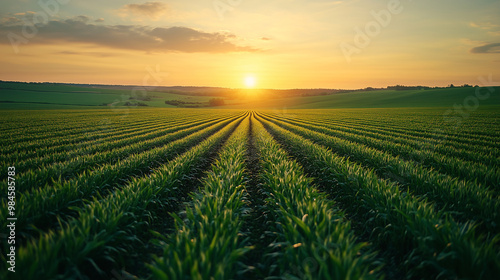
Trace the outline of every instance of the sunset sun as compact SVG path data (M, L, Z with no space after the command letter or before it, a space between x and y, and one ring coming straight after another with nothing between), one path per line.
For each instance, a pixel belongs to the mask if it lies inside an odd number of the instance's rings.
M244 80L244 83L247 88L254 88L256 84L256 78L253 76L246 76Z

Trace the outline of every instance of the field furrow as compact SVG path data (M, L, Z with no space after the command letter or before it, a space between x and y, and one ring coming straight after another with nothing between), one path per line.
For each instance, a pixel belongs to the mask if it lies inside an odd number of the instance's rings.
M381 140L370 137L366 135L358 135L347 132L342 132L321 126L308 123L289 121L284 122L318 132L337 138L346 140L373 148L385 153L400 157L406 160L413 161L425 167L436 169L442 173L465 180L469 180L472 182L478 182L486 186L494 189L500 185L500 170L493 165L487 166L481 163L468 162L456 157L440 155L428 150L416 150L412 146L396 143L389 140ZM374 163L378 166L382 165ZM275 117L273 120L277 120Z
M41 188L54 180L68 180L77 176L83 172L89 172L112 162L125 161L130 157L164 145L169 142L190 134L196 131L204 129L212 125L227 119L223 118L200 123L194 123L176 126L169 129L165 129L139 137L133 137L115 142L107 143L98 148L99 152L87 155L82 151L79 156L71 157L67 160L63 162L47 165L36 165L37 169L20 173L17 180L21 186L29 186L29 189L20 189L27 192L31 189ZM17 168L24 171L22 163ZM6 189L6 185L0 184L0 188ZM104 148L110 149L107 152Z
M18 203L18 228L20 232L29 230L28 225L33 224L37 227L41 227L42 225L49 226L54 223L55 217L61 217L61 211L76 206L80 206L84 199L90 199L106 192L111 192L114 188L122 186L131 178L135 176L143 176L176 156L214 133L225 127L230 123L242 118L243 117L235 117L235 118L217 123L203 130L189 134L183 138L170 142L162 147L156 148L141 154L133 155L125 160L103 166L91 172L82 174L76 178L68 181L60 180L54 183L49 187L35 189L29 192L19 194L17 199ZM7 223L6 218L8 214L6 206L8 202L4 200L2 206L0 217L4 217L3 222Z
M10 111L0 116L2 129L0 155L0 211L2 251L16 254L0 254L0 279L149 279L235 279L239 280L276 279L395 279L497 279L500 271L500 114L493 109L480 108L461 119L458 127L443 118L443 108L327 109L284 109L250 111L220 108L117 108L97 109ZM16 272L7 271L14 257Z
M450 278L491 279L500 273L500 254L498 249L500 237L488 238L477 233L476 228L472 223L458 224L442 211L436 211L434 207L424 199L401 193L398 187L387 181L379 179L373 172L334 154L328 149L296 135L269 122L264 122L265 128L286 145L291 154L301 161L310 173L331 189L335 198L342 201L350 215L355 215L360 219L359 223L378 246L379 250L395 250L391 252L401 257L400 262L405 268L405 274L411 278L433 278L438 277Z
M225 124L222 129L196 146L160 168L149 176L134 179L124 187L102 200L94 200L90 203L78 209L78 219L72 219L62 225L61 229L44 233L37 239L31 241L19 249L18 258L18 266L27 268L16 273L12 279L32 279L36 277L46 279L67 279L84 273L89 274L91 269L95 278L103 277L101 265L109 265L110 260L114 260L120 254L126 253L130 245L139 242L137 236L141 229L146 228L148 221L159 218L151 208L160 202L165 207L171 207L177 204L176 200L187 192L178 188L192 179L190 174L197 173L199 166L204 165L211 150L221 143L231 134L243 118L239 118ZM0 273L6 278L6 270L2 269ZM113 265L120 265L112 262Z
M339 156L347 157L352 161L371 169L375 169L375 173L380 177L399 183L399 188L403 192L407 192L423 196L432 201L437 202L438 207L450 212L457 219L463 221L474 220L481 223L484 228L495 233L500 233L500 202L496 193L469 181L458 180L454 178L420 166L411 161L402 160L382 151L377 150L339 138L329 136L301 127L274 121L272 122L314 142L328 147Z
M348 124L341 120L328 121L321 121L317 119L281 117L275 116L283 120L307 124L307 126L316 126L342 133L349 133L361 138L366 137L374 138L385 141L393 142L410 146L415 149L420 150L426 150L446 156L450 156L477 163L492 166L496 166L500 164L500 154L496 151L490 148L479 145L461 145L455 142L449 140L447 132L438 133L430 130L428 135L424 137L417 137L386 130L383 125L381 127L369 128L361 124L352 123Z
M69 133L56 137L50 137L45 141L39 140L27 143L17 143L7 146L13 149L10 153L6 151L2 152L2 156L16 159L16 161L32 156L39 157L45 155L49 155L55 152L66 152L85 147L91 144L92 146L109 141L113 141L131 135L137 135L144 134L150 131L158 130L167 127L171 127L178 123L197 122L196 116L186 116L181 118L176 117L173 122L164 123L158 120L154 120L147 123L141 121L129 123L125 123L100 125L92 125L86 124L84 131L80 131L75 138ZM216 118L225 116L213 116Z
M181 215L174 215L176 231L162 243L163 251L161 255L156 257L150 267L155 278L160 279L185 279L186 274L198 279L233 279L238 271L243 269L237 265L249 248L245 248L239 234L243 221L242 216L245 210L245 171L246 140L250 117L247 117L228 140L211 169L202 180L203 184L201 189L192 196L193 200Z
M288 156L264 129L261 123L257 122L253 125L257 149L259 150L262 168L263 186L270 194L267 205L275 216L278 224L279 237L271 246L278 247L278 251L271 256L277 261L280 277L295 279L377 279L371 267L374 262L373 255L366 252L362 253L363 249L368 244L357 242L351 230L349 222L340 211L335 209L331 202L322 194L316 191L312 184L312 180L304 175L302 168L296 161L289 160Z

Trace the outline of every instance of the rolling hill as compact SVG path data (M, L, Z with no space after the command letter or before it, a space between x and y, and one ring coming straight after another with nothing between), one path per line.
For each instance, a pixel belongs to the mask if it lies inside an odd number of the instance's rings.
M279 91L275 90L232 90L234 96L227 96L231 90L225 89L223 94L226 100L226 105L218 108L239 109L316 109L339 108L395 108L418 107L449 107L455 104L462 104L466 101L473 102L477 87L458 87L418 90L375 90L367 91L339 92L326 94L320 90L313 91L305 89L303 95L299 95L300 90ZM221 97L212 88L207 92L199 91L193 91L193 88L187 87L190 91L181 91L182 87L170 87L176 89L168 93L168 88L162 87L161 90L144 92L134 91L132 87L75 85L43 83L24 83L0 82L0 109L62 109L85 108L103 108L139 105L153 107L176 107L164 103L168 100L174 100L208 106L208 100L215 97ZM494 87L492 92L487 99L477 100L479 105L500 106L500 87ZM481 94L486 95L488 89L482 89Z
M339 93L323 96L317 96L297 97L263 100L256 100L243 104L239 104L227 106L229 108L244 108L251 107L257 109L287 108L292 109L316 109L339 108L389 108L412 107L448 107L457 104L463 104L467 97L475 96L476 88L445 88L443 89L415 90L404 90L400 91L394 90L361 91L344 93ZM480 105L500 105L500 87L494 87L495 91L491 93L488 99L480 101ZM486 90L484 89L480 92L486 95Z

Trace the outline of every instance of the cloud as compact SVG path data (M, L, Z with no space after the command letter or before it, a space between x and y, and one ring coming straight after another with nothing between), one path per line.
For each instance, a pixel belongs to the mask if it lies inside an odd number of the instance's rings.
M77 16L72 19L76 21L82 21L80 22L86 23L90 21L91 19L90 17L83 15L79 15L81 16Z
M206 32L186 27L154 27L138 25L108 25L94 24L87 16L81 16L70 19L49 21L45 24L38 24L34 27L36 31L32 38L26 38L29 44L87 43L93 45L119 49L137 50L151 52L184 52L191 53L195 52L218 53L241 52L254 52L259 50L248 46L239 46L234 42L239 39L233 34L226 32ZM10 20L6 22L0 21L0 44L10 44L9 35L14 33L19 36L23 36L24 23Z
M458 40L463 44L470 46L475 46L483 44L487 44L483 41L478 40L474 40L467 38L462 38Z
M158 19L167 12L168 9L167 4L160 2L148 2L141 4L128 4L123 7L118 11L120 15L126 17L128 16L147 17L151 19Z
M52 54L59 55L75 55L86 56L105 57L109 57L116 56L116 54L114 53L95 52L83 52L65 51L61 51L59 52L55 52Z
M472 53L478 54L479 53L500 53L500 43L489 43L491 44L487 44L473 48L469 51Z
M484 22L480 23L476 22L472 22L469 24L471 27L483 29L485 30L498 29L500 26L496 24L489 22Z
M28 11L24 13L16 13L13 15L18 16L23 16L28 15L32 14L30 15L36 14L36 13L32 11Z
M17 17L5 17L0 19L0 25L4 25L6 26L22 24L23 22L22 20Z
M482 23L474 22L470 22L469 25L470 26L474 28L477 28L482 30L486 30L488 34L495 36L500 36L500 25L490 22L480 22Z

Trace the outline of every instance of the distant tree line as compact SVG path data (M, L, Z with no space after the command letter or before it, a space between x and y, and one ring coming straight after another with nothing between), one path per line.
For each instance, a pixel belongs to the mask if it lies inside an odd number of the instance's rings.
M431 89L431 87L425 86L408 86L400 85L397 85L393 86L387 86L387 89L390 90L416 90Z
M166 104L178 107L187 108L211 107L217 106L221 106L225 105L225 102L223 98L212 98L207 102L194 102L178 100L169 100L165 101L165 105Z
M140 107L144 106L144 107L148 106L148 105L142 102L138 102L136 103L128 102L128 101L124 103L124 106L142 106Z
M451 84L447 87L439 87L419 86L409 86L399 85L391 86L387 86L387 89L392 90L425 90L434 89L453 88L460 88L473 87L473 86L468 84L464 84L460 86L456 86L453 84ZM474 86L477 87L477 86L478 85Z
M146 101L150 101L153 99L149 96L138 96L134 97L130 97L129 100L137 100Z
M178 107L187 108L193 108L206 107L206 103L198 102L191 102L179 100L169 100L165 101L165 105L166 104Z
M212 106L221 106L225 105L225 102L223 98L211 98L209 101L209 105Z

